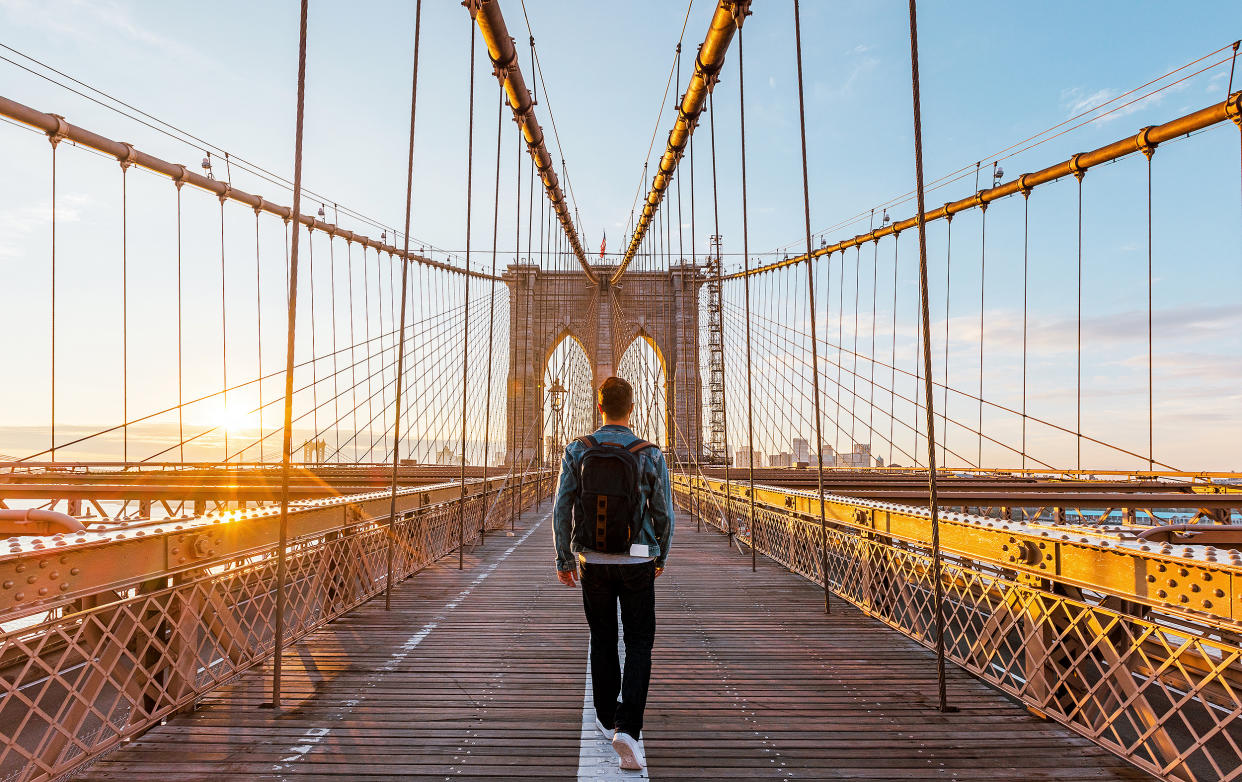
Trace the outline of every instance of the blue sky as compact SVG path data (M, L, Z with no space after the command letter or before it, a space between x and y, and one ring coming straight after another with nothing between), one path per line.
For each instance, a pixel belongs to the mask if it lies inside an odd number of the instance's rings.
M1231 1L1184 4L925 2L920 6L925 150L929 180L981 159L987 167L996 151L1242 37L1242 6ZM297 20L295 2L192 4L85 0L0 0L0 40L236 154L287 175L291 170ZM1155 158L1157 307L1169 325L1164 338L1170 461L1196 466L1242 469L1237 291L1241 283L1237 129L1229 125L1161 150ZM604 3L526 0L547 83L538 111L550 138L552 108L590 250L606 229L611 250L620 246L654 128L658 155L672 118L667 110L656 119L686 5L667 2ZM898 2L808 2L803 11L813 226L824 229L912 188L906 4ZM413 4L408 2L327 3L311 2L305 166L306 186L390 226L402 220ZM797 243L802 227L791 3L759 0L745 28L750 249L754 254ZM440 248L464 248L466 90L470 21L458 2L425 2L413 235ZM1133 159L1087 179L1085 296L1098 329L1089 360L1102 371L1093 384L1126 387L1145 375L1127 325L1145 292L1134 264L1145 265L1145 168ZM4 125L1 137L19 151L0 167L6 181L30 182L29 190L0 202L5 287L35 290L47 180L46 142ZM1010 175L1037 168L1223 99L1229 68L1225 64L1002 164ZM1063 274L1072 273L1074 183L1062 181L1032 199L1034 297L1049 334L1071 323ZM0 61L1 94L172 160L196 166L201 153ZM736 64L732 51L716 96L721 218L726 252L740 252ZM989 211L989 322L1012 327L1012 287L1021 251L1021 202ZM490 205L496 91L480 44L476 125L476 205ZM61 197L85 227L108 230L103 210L117 180L100 162L80 163L81 186ZM947 315L977 324L977 275L964 266L952 280L962 304ZM713 4L696 0L686 30L683 75L706 26ZM39 416L10 391L1 424L33 422ZM928 195L932 205L962 197L974 190L973 176ZM954 223L955 251L969 257L972 228L972 216ZM508 0L503 5L512 33L525 45L521 4ZM234 184L288 204L288 194L238 175ZM1065 364L1050 352L1044 378L1063 389ZM710 213L700 198L696 243L702 253ZM511 182L515 145L507 134L502 181ZM477 219L474 246L490 245L490 219ZM16 302L12 322L39 317L32 302ZM969 365L969 322L961 325L963 366ZM866 230L865 223L838 227L830 240ZM1092 415L1105 422L1115 411L1098 399ZM91 403L83 398L73 418L90 423ZM700 187L707 180L703 146L698 146ZM89 294L74 309L90 324ZM1009 328L988 350L1003 355ZM89 293L93 270L83 267L81 281ZM904 219L913 208L898 204L890 213ZM500 236L511 217L502 205Z

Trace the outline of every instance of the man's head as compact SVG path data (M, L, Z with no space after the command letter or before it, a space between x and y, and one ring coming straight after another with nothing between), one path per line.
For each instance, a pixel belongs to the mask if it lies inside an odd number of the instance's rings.
M603 416L605 423L628 425L630 415L633 409L633 391L631 385L624 379L614 376L606 379L600 386L597 396L597 406Z

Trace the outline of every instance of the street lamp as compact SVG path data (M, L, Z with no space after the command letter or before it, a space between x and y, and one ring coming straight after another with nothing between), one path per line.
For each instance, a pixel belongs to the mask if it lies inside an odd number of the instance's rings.
M553 440L556 451L561 448L561 434L560 430L561 418L561 411L563 410L564 402L568 389L563 386L558 376L548 391L550 398L551 409L554 415L554 425Z

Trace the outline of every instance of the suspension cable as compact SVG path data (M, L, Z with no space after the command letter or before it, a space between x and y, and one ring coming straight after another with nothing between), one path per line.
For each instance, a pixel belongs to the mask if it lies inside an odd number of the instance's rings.
M822 452L821 410L818 361L816 309L813 264L811 259L812 247L809 199L809 181L807 147L799 0L793 0L798 88L805 235L807 247L807 268L808 308L812 338L811 346L815 425L817 474L817 495L820 513L820 535L821 567L824 579L824 599L825 613L831 613L827 552L828 543L824 494L824 480ZM739 58L741 47L739 36Z
M393 581L393 566L395 543L394 529L397 516L396 504L398 472L400 461L400 430L403 374L405 355L405 335L407 300L408 260L412 206L413 168L415 145L415 136L422 0L416 0L415 12L413 63L412 67L410 113L410 126L407 159L407 178L405 216L403 224L404 250L401 262L401 296L398 345L396 368L396 386L394 396L394 413L389 515L387 524L386 557L385 610L391 610L391 596Z
M948 711L945 664L945 626L942 573L939 529L934 427L933 393L931 364L926 228L924 196L922 138L918 54L916 0L909 0L910 38L916 183L918 214L920 297L926 408L928 475L932 554L932 577L934 584L934 600L939 708L941 712Z
M289 275L283 438L279 536L277 551L277 579L273 657L272 708L279 710L281 706L282 651L284 643L285 620L284 616L287 573L286 553L288 533L288 519L292 440L293 370L294 365L298 258L298 231L292 235ZM295 132L293 214L300 214L305 93L308 0L301 0Z
M461 416L460 495L458 513L458 570L464 569L466 483L466 460L468 381L469 359L469 323L470 317L469 276L466 276L464 286L465 311L463 321ZM474 111L476 29L472 10L470 30L467 157L466 196L466 227L465 267L469 270L472 244L472 186L473 164L473 133Z

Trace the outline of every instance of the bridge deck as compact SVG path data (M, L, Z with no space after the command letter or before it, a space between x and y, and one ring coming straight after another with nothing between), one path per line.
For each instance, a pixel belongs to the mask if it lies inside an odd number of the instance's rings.
M587 643L579 596L551 578L551 531L546 506L523 517L516 536L495 535L467 558L464 573L446 560L399 586L389 614L378 599L286 651L286 704L282 714L260 708L269 693L267 672L256 671L209 696L198 710L178 716L99 761L80 776L92 780L213 780L242 777L389 780L413 777L547 779L622 777L596 760L612 757L606 745L582 733ZM831 618L822 615L820 590L777 565L761 561L758 573L715 532L697 533L683 522L669 571L657 582L659 625L645 738L651 778L981 779L1048 780L1147 779L1145 775L1054 723L1039 720L976 680L950 669L950 698L962 711L945 715L936 712L934 658L927 650L840 603Z

